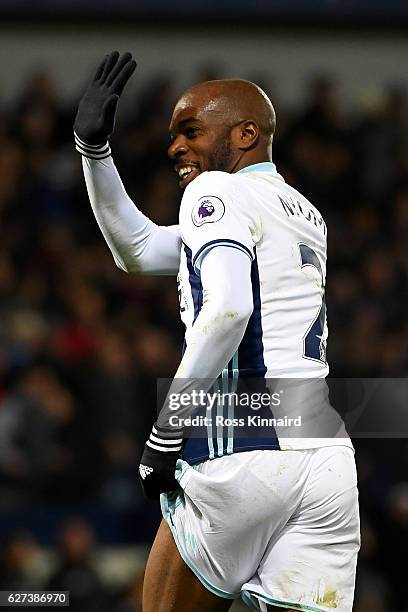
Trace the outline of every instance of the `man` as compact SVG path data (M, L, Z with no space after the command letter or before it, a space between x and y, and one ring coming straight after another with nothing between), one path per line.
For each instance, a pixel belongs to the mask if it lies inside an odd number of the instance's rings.
M272 141L276 118L269 99L255 84L240 80L210 81L191 88L178 100L171 119L169 155L174 162L183 194L178 227L159 227L146 218L127 196L113 163L108 140L113 130L116 104L135 66L130 54L112 53L104 58L81 101L75 123L76 146L83 156L84 173L92 208L117 265L128 273L178 274L181 317L186 327L186 347L174 381L214 380L221 375L221 382L243 378L324 379L328 370L325 355L327 332L324 301L326 250L326 227L320 214L302 195L285 183L272 162ZM164 518L147 563L144 588L144 612L172 612L225 611L239 595L253 610L351 611L359 536L356 478L352 444L344 432L334 437L286 438L274 430L267 438L249 434L239 438L233 427L208 424L206 438L188 437L182 427L170 428L163 409L145 447L140 468L144 489L151 498L160 493Z

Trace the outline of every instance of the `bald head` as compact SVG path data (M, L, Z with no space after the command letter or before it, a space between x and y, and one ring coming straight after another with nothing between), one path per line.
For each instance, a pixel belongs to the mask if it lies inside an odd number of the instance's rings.
M224 80L214 80L200 83L187 90L180 99L176 108L192 104L197 105L197 100L203 112L211 113L213 117L224 121L226 125L252 119L258 126L262 135L271 141L275 130L276 122L275 112L270 100L264 91L257 85L249 81L241 79L226 79Z
M177 162L175 168L181 177L190 169L188 181L192 181L200 172L207 170L219 170L232 173L252 164L272 160L272 140L276 123L274 109L268 97L262 89L250 81L237 79L207 81L193 86L184 93L178 101L174 109L170 125L170 135L172 142L168 150L169 156ZM180 185L185 186L187 180L181 180Z

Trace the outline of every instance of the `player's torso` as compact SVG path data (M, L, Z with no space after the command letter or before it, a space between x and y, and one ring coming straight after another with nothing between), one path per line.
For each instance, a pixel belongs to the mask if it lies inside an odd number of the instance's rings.
M324 299L324 290L326 267L326 227L321 215L303 196L284 182L277 173L253 173L233 175L239 183L237 187L253 213L251 218L255 257L252 266L252 284L254 309L235 359L240 376L295 377L323 377L328 371L325 353L327 333ZM178 279L181 318L186 327L186 340L202 305L202 288L200 276L193 268L191 250L183 244Z
M251 271L254 308L241 344L215 386L221 390L236 379L241 388L262 391L259 385L274 385L263 379L321 379L303 383L297 388L298 381L286 380L283 386L295 384L294 402L286 401L279 407L256 412L259 417L282 416L287 407L305 417L310 426L304 436L304 430L269 427L251 427L247 430L227 426L215 428L214 419L218 413L227 415L227 409L217 406L213 408L212 423L200 438L186 440L183 453L188 462L193 463L230 453L258 449L303 449L338 444L352 446L340 420L327 403L326 387L323 379L327 374L326 350L327 330L324 291L326 268L326 227L321 215L311 203L282 179L276 172L251 172L233 175L237 201L237 215L243 223L249 223L254 255ZM192 254L188 246L183 244L178 282L181 316L186 328L186 341L202 306L203 299L200 275L193 267ZM330 433L326 434L325 420L323 430L320 422L310 421L310 416L324 406L330 426ZM241 408L236 406L229 412L235 416L245 416ZM254 412L247 408L247 416Z

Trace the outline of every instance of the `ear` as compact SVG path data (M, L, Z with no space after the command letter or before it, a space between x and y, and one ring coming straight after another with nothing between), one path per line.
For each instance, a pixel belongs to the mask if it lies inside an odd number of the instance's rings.
M234 145L239 149L244 150L249 149L256 145L258 141L259 137L259 128L257 124L252 120L246 120L234 127L231 134L231 138Z

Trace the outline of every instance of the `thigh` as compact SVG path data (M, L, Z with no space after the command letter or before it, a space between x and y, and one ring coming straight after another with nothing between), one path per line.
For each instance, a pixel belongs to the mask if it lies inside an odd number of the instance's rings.
M242 587L256 572L272 534L281 529L298 505L310 453L284 452L269 450L257 450L223 457L202 464L196 470L181 460L176 474L181 488L176 495L161 496L162 511L182 558L201 583L218 598L233 600L241 596Z
M201 612L205 610L209 612L224 612L229 610L233 602L216 596L206 589L184 562L179 553L168 525L162 521L151 550L146 568L143 590L143 612Z

